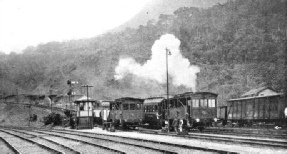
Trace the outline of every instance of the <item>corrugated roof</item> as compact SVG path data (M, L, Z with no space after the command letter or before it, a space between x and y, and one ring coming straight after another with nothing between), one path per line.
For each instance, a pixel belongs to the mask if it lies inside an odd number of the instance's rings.
M268 87L259 87L261 88L253 89L243 94L242 97L252 96L256 96L261 92L264 90L269 89L273 91L274 91L272 88Z
M245 100L254 99L258 98L262 98L275 97L282 96L285 94L281 93L277 93L279 94L273 95L261 96L247 97L232 99L228 100L228 102L232 101Z

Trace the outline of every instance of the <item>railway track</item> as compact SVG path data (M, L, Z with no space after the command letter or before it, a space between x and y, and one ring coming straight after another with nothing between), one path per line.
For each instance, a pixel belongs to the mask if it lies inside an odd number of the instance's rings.
M33 153L37 153L50 154L48 153L55 154L62 154L62 152L54 149L45 145L28 138L29 137L23 137L22 135L18 135L14 133L9 132L11 131L3 130L1 128L0 133L2 137L2 138L7 145L8 143L8 147L15 153L28 154Z
M211 130L207 130L202 132L196 131L192 132L194 133L207 134L215 134L226 135L230 135L244 137L248 137L253 136L251 137L266 138L283 139L287 139L287 134L270 134L272 133L268 134L269 133L265 134L261 134L242 132L225 131L218 131L214 130L210 131Z
M107 154L116 153L125 154L125 152L124 152L106 147L105 146L101 146L97 144L91 143L77 139L70 138L60 135L48 135L44 133L40 133L30 130L26 130L13 129L9 130L4 130L16 134L21 134L27 136L31 138L35 138L36 142L44 142L36 138L40 138L47 141L45 144L56 149L60 149L58 150L63 152L61 153L82 154L87 153L91 154L95 153L96 154L103 153ZM54 144L53 146L52 144L48 142L53 142ZM57 147L54 146L59 146Z
M16 130L14 129L10 131L13 131L18 133L27 134L25 135L41 136L47 138L53 139L55 142L55 140L59 141L59 138L63 138L66 140L72 140L83 143L84 144L88 144L95 145L95 143L97 143L96 147L97 146L107 149L116 153L159 153L172 154L176 154L177 152L160 149L152 147L148 147L131 143L119 141L115 141L111 139L94 137L72 133L61 132L42 130L29 131L25 130ZM93 153L93 151L96 151L96 153L107 153L109 152L103 152L105 151L99 152L99 150L93 150L90 148L85 148L90 150L82 153Z
M263 138L269 138L286 139L287 137L287 131L285 130L264 129L246 129L242 128L234 129L216 128L210 128L205 130L201 133L212 134L218 134L227 135L244 136L251 136ZM194 131L194 130L191 132L200 132L198 131Z
M21 129L13 127L15 128L7 128L3 131L5 131L19 135L21 134L29 138L40 138L62 144L62 148L64 147L69 148L68 142L74 141L80 143L82 146L86 144L94 144L96 143L103 147L109 148L118 151L115 153L163 153L167 154L186 153L233 153L235 152L224 151L213 149L204 148L185 145L174 144L165 142L154 141L150 140L133 138L117 136L113 135L108 135L100 134L66 130L47 130L39 129L35 130ZM78 152L83 153L92 153L90 152L85 152L81 151L74 146L73 147L74 153ZM106 152L97 152L100 153L108 153ZM63 150L58 151L64 151Z
M188 135L178 135L174 133L166 134L168 133L163 133L155 131L149 130L138 130L139 132L148 134L165 135L171 136L175 136L192 139L196 139L214 141L218 142L231 143L244 144L256 146L261 146L266 147L266 146L274 148L282 148L287 149L287 140L282 139L280 140L257 138L249 138L253 136L248 135L250 136L248 137L236 136L230 135L231 133L227 135L228 134L220 134L202 133L198 132L194 133L188 133Z
M0 148L3 153L12 154L20 154L20 152L13 146L7 141L1 137L0 138Z
M75 134L87 136L96 136L98 137L111 139L115 141L122 141L127 143L131 143L141 145L141 146L144 145L148 147L158 147L156 148L171 150L176 151L179 153L222 153L222 154L227 153L236 153L234 152L226 151L213 149L197 147L193 146L177 144L175 144L167 142L163 142L151 140L134 138L120 136L112 135L108 135L104 134L83 132L73 131L69 131L68 134L72 133ZM67 133L66 131L52 130L62 133Z

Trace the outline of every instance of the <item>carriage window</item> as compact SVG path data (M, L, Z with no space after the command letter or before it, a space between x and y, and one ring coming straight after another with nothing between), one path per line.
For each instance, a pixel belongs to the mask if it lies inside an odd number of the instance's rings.
M99 107L99 104L93 104L93 107L94 109Z
M199 99L192 99L192 107L197 108L199 107Z
M141 110L142 106L141 108L141 104L137 104L136 106L136 110Z
M179 100L177 101L178 107L181 107L183 104L183 102Z
M144 112L147 112L147 106L144 106Z
M200 103L201 101L200 106L203 107L207 107L207 99L200 99Z
M135 110L136 108L136 104L130 104L130 110Z
M118 104L116 104L115 107L116 110L120 110L120 105Z
M155 105L155 111L158 111L158 107L159 106Z
M191 100L188 100L188 106L191 106Z
M208 107L215 107L215 99L208 99Z
M84 104L82 103L80 103L80 110L84 110Z
M123 104L123 110L129 110L129 104Z
M170 108L174 108L175 106L174 101L170 101L170 105L171 103Z

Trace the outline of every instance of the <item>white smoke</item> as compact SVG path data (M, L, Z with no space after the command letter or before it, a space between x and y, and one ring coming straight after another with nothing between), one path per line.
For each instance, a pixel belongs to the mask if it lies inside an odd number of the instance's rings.
M169 49L171 55L168 56L168 70L169 74L172 78L171 83L176 86L180 86L182 85L195 91L196 83L196 74L200 71L199 67L190 64L190 63L187 59L183 57L179 50L180 42L175 36L170 34L162 35L158 41L157 39L152 47L152 54L151 59L147 61L144 65L141 65L131 58L124 58L120 59L119 64L114 71L116 72L115 79L119 80L123 78L128 74L132 74L145 79L154 80L162 84L166 82L166 49Z

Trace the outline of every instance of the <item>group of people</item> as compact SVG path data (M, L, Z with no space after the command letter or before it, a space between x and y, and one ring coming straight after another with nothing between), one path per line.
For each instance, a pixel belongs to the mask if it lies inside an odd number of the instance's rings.
M183 128L184 121L183 123L183 118L180 117L179 112L178 110L177 113L173 120L171 125L176 133L181 132L182 132ZM187 114L189 113L186 113L187 119L187 125L190 125L191 119L191 117ZM163 129L169 129L167 128L168 126L168 121L165 121L163 124Z

